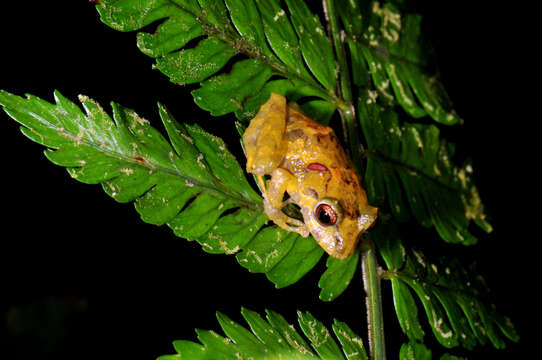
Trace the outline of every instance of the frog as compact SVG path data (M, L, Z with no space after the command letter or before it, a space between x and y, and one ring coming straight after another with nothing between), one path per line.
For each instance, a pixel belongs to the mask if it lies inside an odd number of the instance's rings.
M355 250L362 233L371 228L377 219L378 209L368 204L367 194L360 184L360 179L334 131L331 127L320 124L307 116L295 102L287 103L285 96L272 92L269 98L259 109L255 117L251 120L242 137L242 141L247 160L246 171L254 175L263 197L263 209L268 218L278 226L288 231L296 232L305 238L311 234L317 243L331 256L338 259L347 259ZM290 216L283 210L291 203L298 207L303 219Z

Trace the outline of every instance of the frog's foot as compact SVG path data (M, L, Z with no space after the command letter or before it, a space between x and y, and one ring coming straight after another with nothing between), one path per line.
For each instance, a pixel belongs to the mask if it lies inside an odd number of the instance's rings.
M281 208L274 207L268 200L264 200L264 211L273 222L280 227L288 231L295 232L299 233L301 236L306 237L309 235L309 231L307 227L303 221L293 218L288 216L282 212Z

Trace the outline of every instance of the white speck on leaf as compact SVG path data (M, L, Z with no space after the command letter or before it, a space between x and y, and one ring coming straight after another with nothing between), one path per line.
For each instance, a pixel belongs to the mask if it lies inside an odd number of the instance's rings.
M205 169L206 167L202 160L203 160L204 156L204 155L200 153L197 157L197 162L201 167Z
M285 11L282 9L274 16L273 20L275 21L279 21L278 20L280 17L285 15Z
M129 176L133 174L134 173L133 169L127 168L122 168L120 171L125 174Z
M369 104L376 102L377 96L378 98L378 93L376 91L372 90L368 90L368 97L366 103Z

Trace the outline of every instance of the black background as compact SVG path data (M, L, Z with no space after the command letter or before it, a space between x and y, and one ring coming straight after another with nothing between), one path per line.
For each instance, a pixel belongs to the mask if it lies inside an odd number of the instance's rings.
M174 352L170 342L176 339L195 339L194 328L219 330L214 311L220 311L239 321L241 305L261 313L267 308L279 311L293 323L296 309L308 310L329 325L334 317L347 322L357 333L365 335L364 299L359 271L348 290L333 303L322 303L318 298L317 280L325 267L323 261L299 283L279 291L262 275L250 274L230 256L204 254L199 245L176 238L168 228L144 224L130 204L118 204L103 193L101 187L73 182L64 169L50 164L42 154L43 148L27 140L19 131L17 124L1 113L1 136L3 208L0 252L5 321L6 352L13 352L11 359L115 358L154 359L159 355ZM481 236L480 245L466 249L450 247L451 251L467 254L466 259L475 259L493 292L499 310L510 317L521 332L524 285L520 281L523 250L535 240L522 223L526 210L522 202L529 190L517 174L525 173L521 160L529 150L519 134L525 130L527 119L517 110L523 99L519 76L522 51L511 50L517 45L514 11L499 5L465 1L419 2L419 10L426 18L424 26L435 47L442 80L460 116L466 120L464 126L449 132L461 152L472 158L476 181L495 230L490 236ZM19 2L2 9L0 56L0 88L21 95L28 92L51 101L53 88L74 101L79 93L92 97L106 107L112 100L133 109L160 128L155 102L164 103L180 121L197 121L211 132L224 138L234 153L241 153L231 117L212 118L193 104L189 91L195 88L172 85L166 77L151 68L152 60L139 52L135 44L135 34L117 32L100 23L92 4L86 1L47 2ZM384 306L389 359L396 358L400 343L405 340L396 322L389 287L384 283ZM510 343L504 352L478 346L470 358L518 359L521 345ZM432 335L427 328L430 347Z

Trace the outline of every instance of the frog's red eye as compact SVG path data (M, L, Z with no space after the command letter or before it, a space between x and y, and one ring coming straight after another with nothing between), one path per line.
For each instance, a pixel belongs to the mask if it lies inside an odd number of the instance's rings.
M336 224L338 217L337 213L335 211L331 205L327 204L321 204L316 207L315 213L316 217L316 218L321 225L328 226Z

